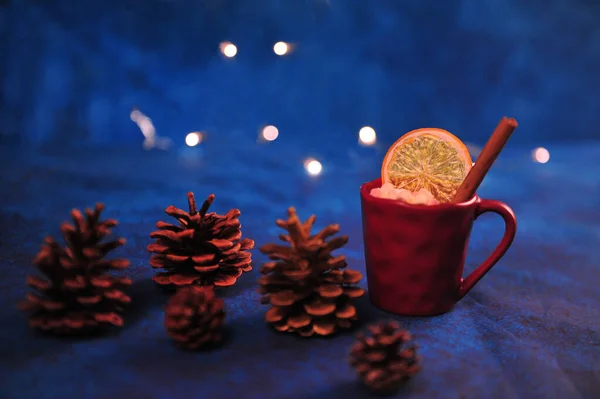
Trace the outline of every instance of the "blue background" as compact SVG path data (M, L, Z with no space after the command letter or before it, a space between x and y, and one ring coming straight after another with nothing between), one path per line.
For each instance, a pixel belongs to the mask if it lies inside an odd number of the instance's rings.
M600 1L424 0L211 0L200 1L0 0L0 399L343 399L372 397L359 386L346 358L354 335L348 332L329 339L303 339L273 332L263 321L267 306L260 306L256 283L264 256L253 250L254 270L222 293L227 311L227 341L220 349L205 353L186 353L173 346L162 325L167 297L154 285L146 247L157 220L168 220L163 210L171 204L185 209L187 191L194 191L198 201L213 192L217 196L212 209L220 213L239 207L244 234L260 245L278 240L275 219L285 217L288 206L295 206L302 218L317 214L317 229L336 222L351 241L338 253L347 256L349 267L365 273L358 186L379 176L381 160L389 145L406 131L425 126L446 128L467 143L474 159L503 114L516 117L521 124L477 191L481 197L505 201L518 217L518 235L507 254L450 313L434 318L406 318L383 313L363 298L356 303L362 324L394 318L413 333L423 359L423 371L394 398L471 399L587 399L600 397L600 167ZM41 336L28 329L26 317L15 308L27 291L24 278L34 270L30 265L45 235L59 236L59 227L73 208L92 207L97 200L106 204L106 217L120 220L114 233L128 240L115 256L131 259L132 298L123 329L97 339L69 340ZM484 215L475 222L464 273L472 271L498 244L504 226L497 215ZM173 141L168 150L142 150L143 135L129 115L134 107L151 119L157 135ZM357 142L358 129L367 124L377 131L377 144L366 148ZM262 125L276 124L280 135L273 143L256 140ZM275 56L271 46L280 39L294 44L294 51L286 57ZM219 51L219 43L227 39L238 46L238 56L227 60ZM309 156L322 162L322 174L309 177L303 164ZM197 147L186 147L184 139L191 131L202 131L204 140ZM532 150L543 145L550 153L548 163L532 162Z
M63 143L140 141L139 131L128 116L134 106L152 118L158 133L182 143L186 132L205 129L227 138L233 128L253 133L263 124L274 124L298 140L329 140L348 146L361 126L372 125L386 142L413 128L428 126L443 127L467 141L483 144L501 115L515 116L523 127L511 142L528 142L541 145L554 140L582 140L600 137L600 73L600 3L594 0L558 0L536 1L502 0L343 0L244 0L50 1L4 0L10 6L0 6L0 130L4 139ZM271 47L280 40L296 44L294 53L285 57L276 57ZM239 54L233 59L224 59L217 49L225 39L237 44Z

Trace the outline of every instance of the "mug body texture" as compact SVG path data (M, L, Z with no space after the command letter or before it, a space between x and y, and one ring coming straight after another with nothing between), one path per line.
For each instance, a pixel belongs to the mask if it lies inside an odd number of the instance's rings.
M364 184L360 189L365 257L369 296L372 303L380 309L399 315L430 316L441 314L451 310L461 296L462 277L470 234L476 215L479 199L476 195L464 203L454 204L443 204L431 206L406 204L402 202L374 197L370 195L370 190L381 186L381 179Z

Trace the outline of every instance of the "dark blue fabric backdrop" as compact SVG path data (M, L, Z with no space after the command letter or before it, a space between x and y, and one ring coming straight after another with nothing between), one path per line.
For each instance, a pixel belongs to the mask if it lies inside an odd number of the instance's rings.
M14 140L77 142L116 142L140 139L140 133L128 118L131 107L138 107L152 118L160 134L182 142L185 133L195 130L252 129L271 122L290 134L333 141L355 133L363 125L372 125L387 141L418 126L442 126L470 141L483 142L499 114L516 116L524 129L513 141L543 142L558 139L586 139L599 137L600 45L600 3L593 0L520 1L516 0L343 0L239 0L55 1L7 0L0 10L0 132ZM296 44L294 53L281 59L273 54L272 44L281 40ZM224 39L237 44L239 52L234 59L224 60L217 48Z

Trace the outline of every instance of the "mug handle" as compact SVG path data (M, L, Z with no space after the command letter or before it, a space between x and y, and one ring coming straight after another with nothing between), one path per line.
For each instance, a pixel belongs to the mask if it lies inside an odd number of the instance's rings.
M491 255L480 264L472 273L462 280L459 291L458 299L463 298L490 269L499 261L509 248L515 238L517 225L516 217L512 209L506 204L496 200L479 199L475 212L475 220L481 215L488 212L493 212L500 215L504 219L505 225L505 230L502 239Z

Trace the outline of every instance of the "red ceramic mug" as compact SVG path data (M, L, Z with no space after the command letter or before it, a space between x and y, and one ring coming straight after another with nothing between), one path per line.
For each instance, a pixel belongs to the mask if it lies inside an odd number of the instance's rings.
M400 201L378 198L370 195L371 189L381 187L381 178L362 185L360 189L366 267L369 297L372 303L380 309L400 315L429 316L441 314L451 310L498 261L509 248L516 234L516 218L512 210L504 203L494 200L481 199L476 195L466 202L455 204L446 203L432 206L407 204ZM502 240L491 255L466 278L462 278L469 239L474 220L485 212L495 212L504 218L505 230Z

